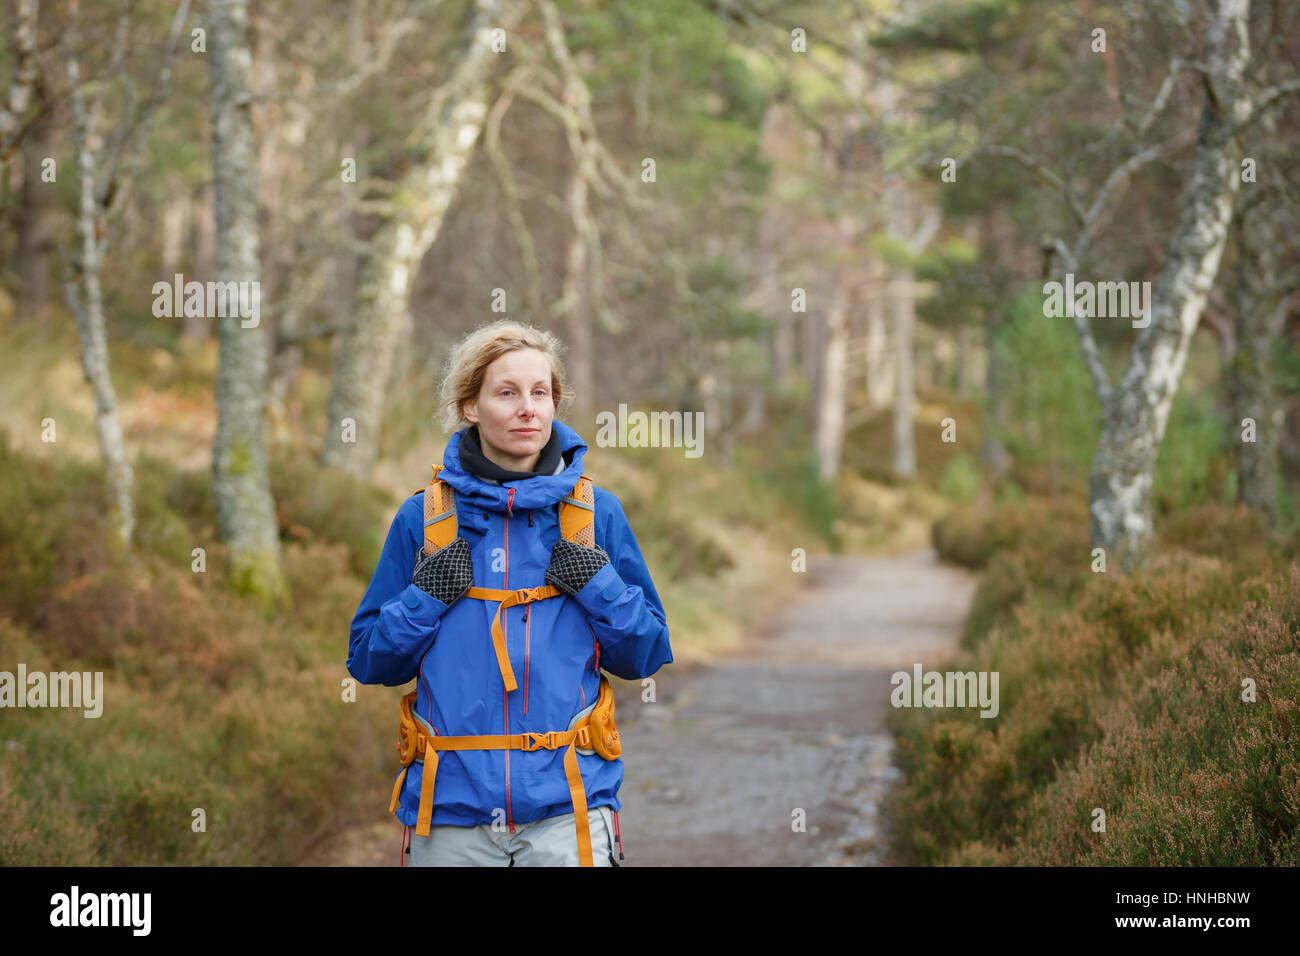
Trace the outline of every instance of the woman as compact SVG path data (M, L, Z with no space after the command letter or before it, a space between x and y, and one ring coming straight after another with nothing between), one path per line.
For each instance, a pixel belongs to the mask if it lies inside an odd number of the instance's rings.
M587 447L577 432L554 417L558 406L570 397L555 336L516 322L502 320L473 332L450 353L442 384L444 423L453 433L437 477L454 489L456 536L444 547L426 554L424 491L411 495L397 511L372 579L352 623L347 668L358 681L395 686L417 679L411 711L429 748L421 761L399 774L395 815L410 830L420 817L423 764L436 751L429 835L410 834L411 865L577 865L584 859L579 820L587 816L591 863L617 867L614 854L622 856L617 817L623 763L572 743L564 749L537 744L551 732L573 732L590 719L601 686L600 668L628 681L647 677L672 660L665 613L618 498L603 488L594 488L594 548L561 537L560 507L580 482ZM534 748L443 749L458 742L437 738L524 734ZM475 597L471 590L540 588L555 596L515 605ZM493 620L498 616L508 666L494 650ZM507 690L506 670L518 675L515 690Z

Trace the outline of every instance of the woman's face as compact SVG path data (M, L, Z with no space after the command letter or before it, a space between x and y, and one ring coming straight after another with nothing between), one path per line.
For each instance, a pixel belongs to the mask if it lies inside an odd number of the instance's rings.
M528 472L535 467L540 451L550 440L555 407L551 384L551 369L548 357L540 350L527 348L505 353L488 366L477 398L466 402L463 410L466 418L477 425L484 453L488 459L506 469Z

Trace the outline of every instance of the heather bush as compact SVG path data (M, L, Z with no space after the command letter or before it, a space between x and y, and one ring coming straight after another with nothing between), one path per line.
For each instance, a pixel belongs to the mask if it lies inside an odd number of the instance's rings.
M1300 566L1287 562L1291 546L1274 544L1250 512L1208 504L1164 525L1147 569L1131 575L1093 573L1085 536L1069 530L1062 515L1040 518L1037 534L1006 533L1006 526L1022 528L1040 506L1010 505L984 519L962 514L935 535L961 554L981 556L985 567L960 652L948 669L999 672L999 715L982 719L976 710L898 709L889 714L905 782L891 798L889 812L900 859L925 864L1295 865L1299 860L1296 824L1300 809L1300 699ZM1257 702L1242 702L1242 681L1249 676L1257 685ZM1106 811L1106 832L1092 832L1093 808Z

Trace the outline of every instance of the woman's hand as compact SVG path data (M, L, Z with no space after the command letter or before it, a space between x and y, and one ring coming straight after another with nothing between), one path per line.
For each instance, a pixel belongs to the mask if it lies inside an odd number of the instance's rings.
M417 558L411 581L427 593L449 606L461 597L473 584L473 569L471 555L467 540L458 535L452 542L432 555L425 555L422 548Z
M562 538L552 548L550 564L545 575L546 581L575 597L599 570L610 562L609 554L598 546L590 548Z

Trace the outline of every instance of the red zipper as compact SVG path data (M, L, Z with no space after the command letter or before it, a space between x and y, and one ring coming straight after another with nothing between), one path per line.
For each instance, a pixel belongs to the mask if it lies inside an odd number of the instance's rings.
M514 835L515 830L511 813L510 792L510 773L509 748L505 749L507 815L509 832ZM508 571L509 567L508 554L508 517L504 522L505 576L503 588L508 590ZM508 709L508 692L503 688L503 703L505 714L505 734L509 736ZM506 614L502 612L502 624L503 632L508 642L507 619ZM508 504L508 512L515 491L512 487L509 491Z

